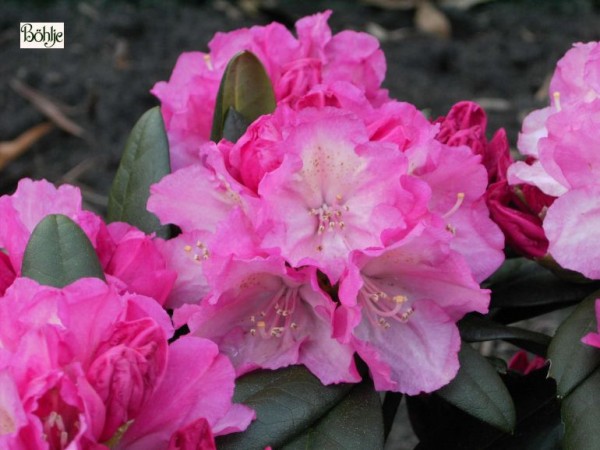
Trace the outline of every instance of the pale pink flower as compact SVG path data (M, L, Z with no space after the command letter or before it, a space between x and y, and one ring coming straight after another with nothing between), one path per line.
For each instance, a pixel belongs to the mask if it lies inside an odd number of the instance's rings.
M175 312L175 321L187 321L192 334L208 338L217 343L222 351L231 358L238 376L258 368L276 369L294 364L303 364L325 384L344 382L355 382L360 379L354 365L352 349L332 338L332 321L335 305L319 287L315 267L296 270L288 268L281 257L270 257L245 260L232 260L214 275L213 285L217 290L196 307L189 306Z
M20 276L23 256L31 234L37 224L49 214L62 214L68 216L81 227L89 239L109 280L120 288L123 292L128 291L152 297L162 304L171 290L177 273L167 268L163 257L155 247L156 239L125 223L114 223L107 226L99 216L91 212L83 210L81 206L81 193L77 187L64 185L57 188L46 180L35 181L28 179L24 179L19 182L16 192L12 195L0 196L0 249L4 248L10 260L12 272ZM6 259L6 254L0 257L0 269ZM0 270L0 280L9 279L5 274Z
M537 144L539 160L535 161L544 177L532 176L520 181L527 181L543 190L546 185L540 184L540 179L551 180L553 186L559 186L560 190L551 191L558 197L544 212L543 229L549 242L548 253L564 268L577 271L590 278L600 278L598 267L599 246L594 244L600 239L597 228L600 221L598 197L600 169L600 159L596 150L600 144L600 135L598 131L600 111L600 99L587 102L574 103L555 112L547 118L545 124L547 135L539 140Z
M351 344L369 367L377 390L397 391L412 395L436 390L453 379L459 366L457 353L460 347L460 338L456 322L465 314L472 311L487 312L490 291L480 289L463 257L449 247L451 236L443 230L422 224L416 227L402 239L387 248L353 252L352 259L354 264L341 280L339 294L342 305L336 312L336 335L341 341Z
M560 101L565 107L572 103L585 102L590 102L600 97L600 42L589 42L587 43L575 43L571 49L558 62L550 84L550 94L558 93L560 97Z
M276 23L237 30L227 33L217 33L209 44L210 53L195 52L185 53L180 56L169 81L157 83L151 91L161 100L161 108L170 144L172 166L174 170L199 161L198 148L209 139L216 97L222 75L228 62L238 52L245 50L253 52L263 64L273 84L277 102L292 102L320 83L329 84L343 80L356 86L366 93L367 99L378 105L387 99L387 91L381 89L386 67L384 56L376 39L368 34L348 31L333 35L327 24L331 11L303 18L296 23L297 39L283 25Z

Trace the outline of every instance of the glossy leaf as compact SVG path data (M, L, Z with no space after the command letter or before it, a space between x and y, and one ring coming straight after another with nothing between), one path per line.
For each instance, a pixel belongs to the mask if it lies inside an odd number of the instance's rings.
M88 277L94 277L104 280L104 274L96 253L89 239L80 227L68 217L60 214L47 215L33 230L25 251L22 267L22 275L32 279L41 284L61 288L81 278Z
M268 446L279 448L293 439L326 416L328 412L342 401L354 387L350 384L323 386L318 379L302 366L293 366L275 371L261 371L250 373L237 380L234 400L245 404L256 410L257 418L245 432L220 437L217 441L218 448L224 450L238 449L242 450L263 449Z
M544 334L516 327L511 327L488 319L480 315L474 314L468 315L459 322L459 327L462 339L468 342L479 342L493 340L505 340L531 352L541 356L545 356L551 340L550 337Z
M506 432L510 432L514 429L516 419L514 405L509 393L499 376L491 364L468 344L464 342L459 353L460 369L455 379L449 384L438 391L438 395L455 406L480 420Z
M600 406L598 399L598 394L600 391L600 371L596 370L573 390L562 402L561 413L565 425L564 450L597 450L600 446Z
M155 107L146 112L138 121L129 135L121 161L111 188L108 206L108 221L123 221L135 226L148 234L154 232L159 236L168 237L168 227L160 225L158 218L146 209L150 186L157 182L170 172L170 166L169 147L164 125L159 108Z
M314 425L290 442L282 447L283 450L378 450L383 448L384 442L383 418L379 394L375 391L371 382L365 382L355 386L347 396Z
M600 368L600 350L591 346L582 343L581 338L590 332L597 329L595 313L595 301L600 295L600 291L589 297L577 307L573 313L564 321L558 329L549 347L548 356L550 363L550 376L556 380L558 393L561 398L566 396L589 376Z
M506 261L499 271L487 281L486 286L492 288L491 308L528 307L556 304L566 305L575 303L581 300L598 288L598 283L572 283L562 280L548 270L533 261L520 258Z
M563 430L554 380L547 378L547 367L532 372L526 376L510 371L502 378L515 403L517 421L514 433L508 434L478 420L446 402L437 395L424 395L407 398L409 415L414 429L421 442L414 450L464 450L468 449L489 450L561 450Z
M228 64L221 81L216 103L211 134L211 140L217 142L223 137L234 142L243 134L248 125L262 115L271 113L275 108L276 104L274 91L269 77L263 65L255 55L248 51L243 51L234 56Z

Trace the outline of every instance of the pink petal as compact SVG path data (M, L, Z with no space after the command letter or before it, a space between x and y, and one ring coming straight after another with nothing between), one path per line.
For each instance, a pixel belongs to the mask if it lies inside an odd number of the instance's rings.
M558 198L548 210L544 223L544 230L550 243L549 252L559 264L565 268L577 271L592 279L600 279L600 267L598 263L598 254L600 254L600 205L598 201L600 197L600 191L595 187L570 191Z
M440 388L452 380L458 371L459 366L457 353L460 347L460 337L455 323L434 302L423 300L416 306L415 311L406 323L395 322L386 330L376 327L365 318L355 331L355 349L369 366L377 390L391 390L413 395L423 392L431 392Z
M117 448L131 450L161 450L167 448L173 433L203 417L212 426L226 415L231 406L234 384L234 371L227 358L220 355L215 344L207 340L190 336L184 336L171 344L167 369L161 384L124 435Z

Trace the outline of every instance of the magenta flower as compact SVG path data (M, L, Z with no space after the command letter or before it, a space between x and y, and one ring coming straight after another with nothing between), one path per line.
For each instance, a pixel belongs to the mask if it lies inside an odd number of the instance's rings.
M539 356L534 356L533 358L529 358L527 352L523 350L519 350L512 356L508 363L508 367L509 369L520 373L524 375L527 375L532 372L545 366L546 360Z
M8 256L0 250L0 296L4 295L4 293L8 287L12 284L16 276L10 260Z
M595 347L600 348L600 332L590 332L582 338L582 342L588 345L590 345ZM596 318L598 322L596 323L600 323L600 320L598 320L600 317L600 299L596 299L595 306L595 310Z
M209 45L210 53L195 52L185 53L180 56L169 81L156 83L152 91L161 101L161 108L169 139L173 169L177 169L199 161L198 147L209 140L216 97L221 78L228 62L238 52L248 50L256 54L264 65L271 79L278 102L291 102L308 92L313 86L341 81L352 83L365 92L369 100L377 104L387 100L387 92L380 87L384 77L386 66L384 56L376 39L365 33L346 31L333 36L327 22L331 11L302 18L296 23L297 39L282 25L277 23L236 30L229 33L217 33Z
M453 106L447 116L439 118L433 123L440 123L440 131L436 137L439 141L454 147L466 145L476 154L480 155L488 173L488 188L485 194L485 200L490 212L490 217L501 229L509 246L519 253L532 257L542 257L547 253L548 243L543 229L541 216L552 202L554 197L547 196L534 186L525 185L514 187L508 185L506 172L509 166L513 163L506 134L503 129L498 130L489 142L486 137L487 117L484 110L474 102L462 101ZM527 141L531 141L537 132L538 123L526 122L527 133L522 133L520 142L526 146Z
M64 214L76 222L87 235L96 251L103 268L110 282L118 286L122 292L133 292L152 297L163 305L175 281L176 273L167 267L163 257L155 247L157 239L148 236L131 226L123 223L114 223L106 226L101 218L92 212L82 210L80 190L74 186L64 185L57 188L45 180L35 181L28 179L22 179L14 195L0 196L0 249L4 248L10 260L11 267L4 271L0 270L0 279L8 282L11 272L20 276L23 256L28 241L35 226L48 214ZM0 255L0 269L7 263L5 254Z
M2 430L0 444L3 448L26 449L106 448L104 444L118 442L122 433L124 442L140 440L149 433L143 429L149 411L153 411L153 448L166 448L171 437L181 429L203 418L208 421L213 432L219 432L219 421L224 420L229 430L246 428L253 413L239 406L230 410L234 376L233 369L224 356L218 356L215 345L198 338L188 338L178 341L171 354L167 341L173 331L168 316L153 299L138 295L122 294L100 280L90 278L80 280L62 289L41 286L29 279L17 279L0 302L0 391L4 400L0 406ZM186 396L199 393L179 380L195 381L209 392L203 406ZM160 397L165 390L171 393L171 398L186 397L188 402L174 403L170 412ZM186 346L195 349L195 363L180 362ZM221 384L208 388L211 377L217 378ZM163 422L157 422L157 408L163 412ZM124 444L118 448L137 448Z
M454 147L465 145L471 149L474 154L481 155L483 163L487 171L490 184L504 177L506 170L512 161L506 136L504 129L497 130L489 143L486 136L487 122L487 117L484 110L476 103L468 101L462 101L454 104L446 116L438 118L433 122L440 124L440 130L435 139Z

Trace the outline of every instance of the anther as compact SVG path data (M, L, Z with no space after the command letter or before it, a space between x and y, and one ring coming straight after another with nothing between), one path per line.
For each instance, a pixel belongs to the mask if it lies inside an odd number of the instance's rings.
M408 299L406 296L402 295L396 295L393 297L393 301L397 304L401 304L405 303Z
M191 252L192 248L193 247L189 245L185 245L184 247L184 251L187 252Z
M554 106L559 113L561 110L560 96L560 92L557 91L553 93Z

